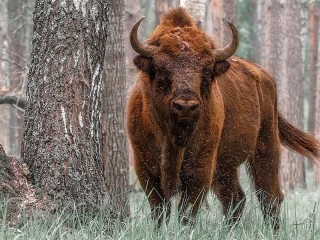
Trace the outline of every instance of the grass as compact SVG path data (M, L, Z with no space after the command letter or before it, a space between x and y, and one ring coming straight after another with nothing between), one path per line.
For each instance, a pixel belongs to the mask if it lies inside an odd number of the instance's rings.
M246 190L247 200L245 210L242 219L237 226L230 229L224 223L224 218L221 213L221 207L219 202L211 193L208 197L209 205L209 209L202 208L193 227L188 226L184 226L179 223L177 209L177 198L173 202L173 209L170 221L168 225L164 225L158 230L155 229L154 224L150 217L150 210L146 199L142 193L132 193L130 205L131 209L131 218L122 223L119 219L110 222L110 217L105 214L105 209L101 209L99 213L94 216L86 216L82 213L76 210L70 213L61 212L53 215L34 213L31 218L22 217L22 222L20 226L15 227L9 226L6 222L6 202L0 202L0 215L1 219L0 226L0 240L27 239L35 240L40 239L69 239L73 240L91 239L136 239L140 240L145 239L229 239L257 239L261 240L266 239L297 239L320 240L320 192L319 188L311 187L309 189L296 191L286 194L281 213L282 219L282 224L279 231L276 235L272 230L270 226L264 224L259 204L251 190L247 184Z

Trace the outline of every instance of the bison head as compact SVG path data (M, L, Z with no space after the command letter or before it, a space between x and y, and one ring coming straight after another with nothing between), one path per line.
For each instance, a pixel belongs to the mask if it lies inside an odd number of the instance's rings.
M138 27L144 18L139 19L132 28L130 34L130 40L132 47L139 55L134 60L135 65L145 74L144 80L147 94L153 109L153 113L159 124L163 127L176 145L181 146L186 146L191 138L197 127L197 123L201 120L204 115L208 114L213 91L216 85L215 77L227 71L230 65L226 59L233 55L237 48L239 42L238 33L233 24L229 22L230 27L233 35L233 39L231 43L222 49L217 49L208 35L198 28L192 19L183 8L179 8L171 11L162 18L162 22L157 28L147 43L140 42L137 35Z

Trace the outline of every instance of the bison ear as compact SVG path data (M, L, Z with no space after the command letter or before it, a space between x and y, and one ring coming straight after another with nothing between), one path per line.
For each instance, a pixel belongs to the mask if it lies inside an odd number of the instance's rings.
M151 68L152 62L151 64L151 59L144 57L140 55L134 57L133 61L136 67L140 70L144 72L149 72Z
M215 76L218 76L225 73L230 67L230 65L229 61L225 60L221 62L217 62L214 67L213 71Z

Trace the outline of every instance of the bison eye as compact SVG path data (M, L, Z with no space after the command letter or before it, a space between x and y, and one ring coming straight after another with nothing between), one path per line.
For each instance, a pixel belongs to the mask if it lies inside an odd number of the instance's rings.
M170 78L169 73L166 71L157 71L156 76L156 88L158 92L167 92L171 87L172 82Z
M203 92L209 90L209 86L210 86L214 78L213 73L213 71L208 69L205 69L202 74L201 91Z
M158 78L157 81L157 85L156 87L158 92L163 91L161 92L165 92L167 91L171 88L171 84L172 84L170 79L166 78Z

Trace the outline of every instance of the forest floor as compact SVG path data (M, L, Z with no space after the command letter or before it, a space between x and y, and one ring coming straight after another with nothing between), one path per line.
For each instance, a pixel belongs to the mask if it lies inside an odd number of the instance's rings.
M76 211L67 214L62 212L53 214L34 213L31 218L24 218L22 215L22 223L18 226L11 226L5 221L6 213L6 202L0 203L0 216L2 220L0 223L0 240L13 239L28 239L32 240L43 239L72 239L76 240L89 239L147 239L179 239L183 240L190 239L234 239L238 240L245 239L291 239L297 239L320 240L320 188L313 186L310 182L311 177L308 176L308 189L296 190L285 194L285 200L282 206L281 216L282 220L280 229L276 234L269 226L264 223L259 204L246 178L242 177L242 185L246 193L247 199L246 205L243 217L237 226L232 228L226 226L221 211L221 207L220 203L212 193L208 197L209 206L202 208L196 219L194 226L184 226L179 223L177 209L177 198L173 200L173 207L171 218L168 224L164 224L160 229L156 229L154 224L150 217L150 211L147 200L142 192L131 193L130 201L131 217L123 223L120 219L109 221L110 217L105 214L105 209L101 209L101 212L92 217L84 215L82 212Z

